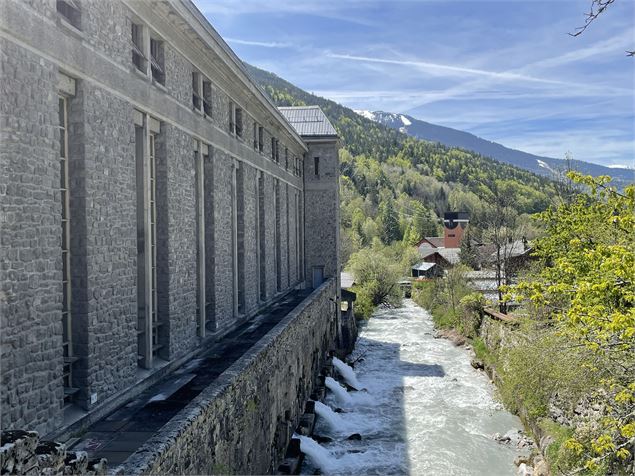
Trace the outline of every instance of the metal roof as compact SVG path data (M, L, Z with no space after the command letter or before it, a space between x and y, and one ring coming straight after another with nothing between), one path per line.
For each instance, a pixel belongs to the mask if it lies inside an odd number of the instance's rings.
M301 106L299 107L279 107L280 111L297 132L301 136L337 136L337 132L324 113L319 106Z
M341 272L341 287L344 289L352 287L355 283L354 277L352 273L346 272Z
M428 270L435 266L435 263L423 262L421 262L411 267L414 270L426 271Z

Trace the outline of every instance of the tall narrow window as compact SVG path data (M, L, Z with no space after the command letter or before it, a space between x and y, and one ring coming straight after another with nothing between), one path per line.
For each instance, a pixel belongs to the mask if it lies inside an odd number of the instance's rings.
M254 121L253 128L253 147L256 151L258 148L258 124L255 122Z
M237 248L236 253L237 265L237 296L238 314L242 314L246 313L245 302L245 219L244 215L245 211L244 188L244 168L237 163L236 166L236 232Z
M261 125L258 128L258 151L262 153L264 149L264 129Z
M204 161L207 154L207 146L197 141L195 144L194 159L196 194L196 219L197 241L197 305L196 309L198 334L201 338L205 336L206 312L205 253L205 224L204 201L205 193L204 186Z
M203 79L203 109L205 116L212 117L212 88L210 80Z
M236 134L237 136L242 138L243 134L243 112L241 108L237 107L235 107L235 128Z
M234 102L230 101L229 106L229 129L230 133L242 138L243 134L243 112L241 108L237 106Z
M142 73L147 74L147 59L144 51L143 30L143 26L138 24L133 23L131 26L132 54L132 61L135 67Z
M229 104L228 114L229 116L229 131L231 135L235 134L235 105L234 103L230 101Z
M275 158L276 163L279 163L280 161L280 154L279 145L279 141L280 140L276 139Z
M315 176L319 178L319 164L320 158L318 157L314 157L314 172Z
M233 290L232 294L233 302L233 314L237 316L239 312L238 279L239 281L238 270L238 224L237 201L237 164L233 161L232 166L231 193L232 203L231 202L232 238L232 276Z
M271 139L271 158L274 162L275 160L275 154L276 140L273 136Z
M301 254L300 233L301 222L300 213L300 206L299 193L297 190L294 195L295 199L295 251L296 273L296 281L299 281L301 278L301 260L300 258Z
M64 404L70 403L77 389L73 387L73 364L76 360L73 348L71 301L71 291L70 240L71 234L70 211L69 180L68 153L68 99L64 96L59 96L59 119L60 141L60 190L62 210L61 222L62 226L62 242L61 246L62 260L62 323L63 331L62 338L64 365L63 370Z
M160 84L164 84L165 80L164 63L164 46L163 42L157 39L151 38L150 41L150 55L151 65L152 79Z
M56 0L56 6L57 12L69 23L75 28L80 29L81 25L81 13L78 4L73 0Z
M281 274L281 224L280 201L280 189L279 182L276 178L274 189L274 198L275 220L275 230L274 234L275 248L275 258L276 280L276 288L279 293L282 289Z
M290 259L290 243L291 239L290 230L290 206L289 193L290 189L288 183L285 186L285 215L286 228L285 232L286 250L286 271L287 279L286 286L287 288L291 285L290 278L291 274Z
M153 360L161 347L158 340L158 331L161 324L158 319L157 307L158 303L157 294L157 234L156 219L157 215L156 204L156 135L159 131L159 122L146 115L138 114L142 120L135 120L135 142L137 197L137 248L138 252L137 263L138 340L139 364L145 368L152 368Z
M158 306L157 287L157 254L156 197L156 135L150 132L149 137L149 204L148 202L150 225L149 229L150 249L150 272L151 286L150 295L151 299L152 335L151 343L152 345L152 354L154 358L160 348L158 338L158 329L160 326L157 310Z
M264 182L264 174L260 171L258 174L257 187L257 198L258 202L257 211L258 250L259 284L259 297L261 301L266 301L266 250L265 215Z
M284 150L285 160L285 170L288 170L289 166L289 160L288 149L286 146Z
M192 72L192 105L193 109L201 111L202 107L202 90L201 92L202 87L201 74L197 72Z

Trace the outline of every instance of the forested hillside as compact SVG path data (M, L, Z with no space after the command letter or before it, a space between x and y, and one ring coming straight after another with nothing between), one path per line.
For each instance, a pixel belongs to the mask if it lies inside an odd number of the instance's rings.
M438 217L448 210L470 211L474 230L478 233L479 225L484 219L487 202L504 193L519 216L545 210L555 189L552 182L545 178L473 153L413 138L363 117L353 111L334 102L308 93L273 74L247 65L248 71L278 106L319 105L337 129L343 143L341 154L341 183L343 244L344 260L353 252L379 238L386 244L404 239L412 244L421 237L436 234Z

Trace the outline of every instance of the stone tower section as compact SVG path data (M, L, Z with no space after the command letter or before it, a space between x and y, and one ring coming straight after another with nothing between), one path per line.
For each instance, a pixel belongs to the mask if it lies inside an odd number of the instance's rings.
M339 255L339 222L340 218L339 205L339 140L335 129L318 105L305 107L284 107L279 109L306 143L308 150L304 157L302 168L304 183L304 198L303 209L305 226L303 239L305 255L304 278L306 286L316 288L326 279L334 277L339 281L340 268Z
M465 212L446 212L444 215L444 244L445 248L459 248L464 233L469 223L469 214Z

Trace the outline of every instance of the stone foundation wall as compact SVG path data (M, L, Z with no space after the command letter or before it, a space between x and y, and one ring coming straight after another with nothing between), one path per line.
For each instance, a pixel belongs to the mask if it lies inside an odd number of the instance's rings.
M334 343L336 311L334 301L337 295L336 280L332 279L324 283L206 389L119 469L119 474L264 474L273 472L284 455L289 431L296 427L319 370Z

